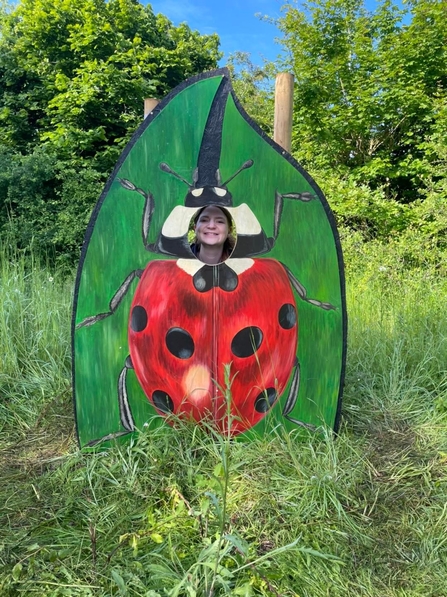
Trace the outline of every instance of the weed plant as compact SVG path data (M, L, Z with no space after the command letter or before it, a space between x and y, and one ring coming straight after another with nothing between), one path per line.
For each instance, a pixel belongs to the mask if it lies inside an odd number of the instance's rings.
M373 597L445 597L447 593L447 320L447 282L439 274L439 264L409 269L393 246L360 244L355 236L343 238L346 252L349 343L342 426L336 438L329 429L303 439L277 432L250 443L235 442L208 429L182 422L142 431L133 442L87 453L79 452L74 438L69 376L69 327L72 278L65 278L21 256L2 255L0 314L2 361L0 393L1 422L0 447L1 454L0 595L194 597L228 596Z

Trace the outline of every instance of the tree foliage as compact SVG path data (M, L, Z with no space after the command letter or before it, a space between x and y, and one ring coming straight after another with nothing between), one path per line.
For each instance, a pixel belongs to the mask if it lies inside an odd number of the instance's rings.
M86 184L94 180L106 178L130 136L142 119L144 97L162 97L187 77L215 67L220 56L218 49L219 41L216 35L203 36L183 24L175 28L164 15L155 15L149 5L145 6L134 0L22 0L20 4L2 12L0 20L0 151L2 156L10 155L0 194L0 226L11 228L8 219L23 244L27 242L28 232L24 235L19 231L32 226L33 234L46 246L61 250L56 239L66 237L59 227L70 217L64 211L67 206L76 211L72 201L78 202L82 214L86 204L91 208L97 196L97 184ZM44 178L33 203L28 199L34 184L31 173ZM86 185L83 191L79 183L72 199L64 194L73 192L76 177ZM82 238L78 232L69 244L79 246ZM24 178L17 178L17 167L23 170ZM34 219L39 214L47 223Z
M218 36L203 36L183 24L175 28L167 18L135 0L24 0L0 13L0 235L10 234L24 247L33 240L42 248L70 258L77 257L88 216L102 186L129 137L142 120L143 97L161 97L187 77L218 66ZM375 11L367 11L363 0L290 0L283 8L283 16L277 21L287 59L276 63L276 71L291 70L295 76L295 102L292 153L322 186L340 223L371 237L423 233L429 247L446 247L447 156L445 152L447 123L447 3L443 0L409 0L400 8L390 0L378 0ZM236 93L249 114L271 135L273 122L273 95L267 81L275 75L272 65L256 66L240 52L229 60Z
M439 101L445 101L447 81L447 5L444 0L416 0L409 3L411 14L398 8L389 0L381 0L375 12L368 12L361 0L310 0L301 4L288 4L284 16L279 22L296 81L293 147L298 159L311 167L350 176L353 180L384 192L385 197L408 203L419 199L427 177L432 177L436 155L430 139L439 126Z
M274 133L273 127L274 121L274 97L271 82L275 75L275 64L271 62L264 63L263 67L257 66L252 62L248 53L242 52L237 52L229 56L227 67L231 74L234 90L238 99L249 114L261 128L265 132L272 138Z

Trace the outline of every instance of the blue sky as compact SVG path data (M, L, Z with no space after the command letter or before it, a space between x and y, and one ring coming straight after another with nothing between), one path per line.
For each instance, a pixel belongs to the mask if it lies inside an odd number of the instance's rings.
M202 34L218 33L221 43L220 50L224 52L224 57L220 64L225 64L229 54L239 51L250 53L252 62L261 65L264 59L275 60L281 52L281 47L274 39L280 37L280 32L274 25L259 18L259 14L276 19L282 15L281 9L284 4L285 0L157 0L150 3L155 13L163 13L176 25L182 22L187 22L191 29L197 30ZM377 0L365 0L365 4L368 9L373 11L377 5Z
M264 58L275 60L282 49L274 40L281 34L274 25L263 21L255 16L257 12L275 18L281 17L281 8L285 2L281 0L157 0L150 3L154 12L165 14L176 26L181 22L187 22L191 29L197 30L202 34L218 33L221 43L220 50L226 53L221 63L225 63L230 54L237 51L250 52L253 63L262 64Z

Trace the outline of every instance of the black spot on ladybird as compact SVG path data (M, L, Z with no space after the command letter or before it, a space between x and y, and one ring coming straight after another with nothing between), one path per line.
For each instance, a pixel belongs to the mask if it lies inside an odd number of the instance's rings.
M190 334L185 330L181 328L171 328L166 335L166 344L169 351L178 358L183 359L188 359L193 355L195 347L194 342Z
M268 388L259 394L255 401L255 410L260 413L265 413L269 411L275 402L277 398L277 393L275 388L270 387L272 388Z
M280 326L284 329L291 329L296 325L297 319L296 309L294 305L288 303L283 305L280 309L278 314L278 318Z
M260 328L253 326L249 326L239 331L234 337L231 344L231 349L234 355L241 358L246 358L253 355L259 348L263 339L263 334Z
M145 308L138 305L132 308L131 319L130 325L132 330L136 332L141 332L146 328L148 319L147 313Z
M174 403L170 397L167 393L160 390L155 390L152 395L152 399L154 404L157 409L166 414L172 413L174 409Z
M203 266L193 277L193 283L196 290L201 293L206 292L213 287L213 280L212 269L208 266Z
M223 290L227 292L231 292L235 290L238 285L238 277L236 273L229 267L225 264L221 264L219 267L219 287Z

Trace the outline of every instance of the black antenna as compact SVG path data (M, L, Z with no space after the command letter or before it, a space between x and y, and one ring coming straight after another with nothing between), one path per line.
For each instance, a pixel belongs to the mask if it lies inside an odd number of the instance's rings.
M172 175L183 182L189 187L193 186L192 185L177 173L170 168L170 167L167 163L163 162L159 164L159 168L163 171Z
M239 173L245 169L252 167L254 162L253 160L247 160L247 161L243 163L241 167L229 178L221 185L219 186L224 186L229 182L235 178Z

